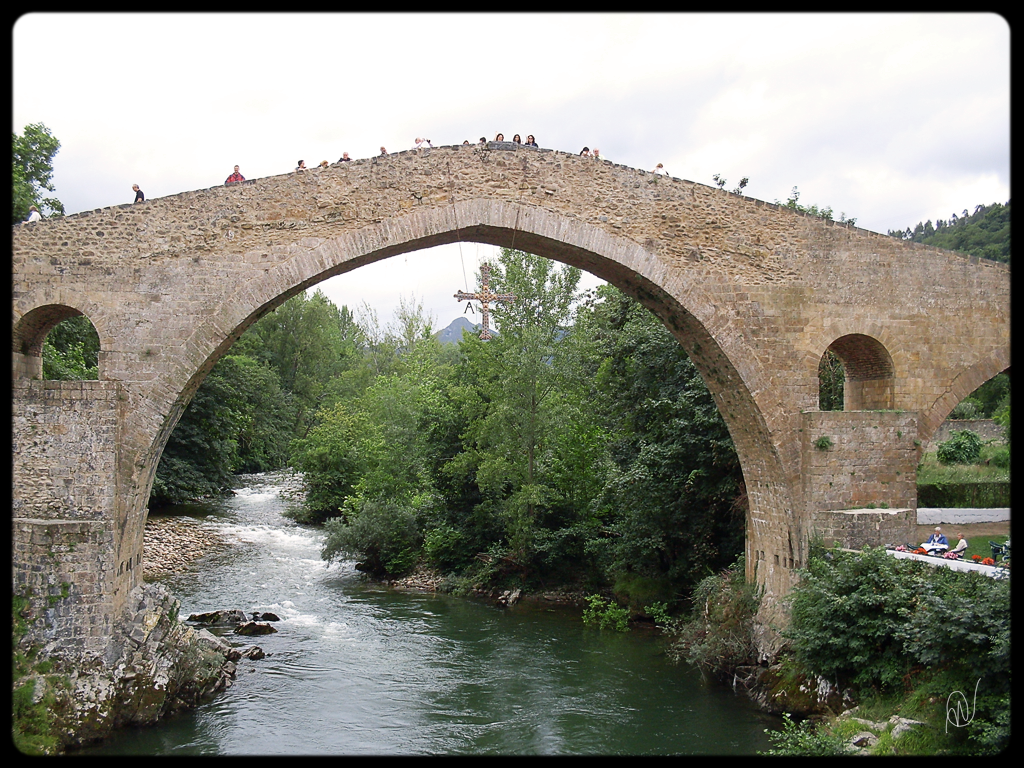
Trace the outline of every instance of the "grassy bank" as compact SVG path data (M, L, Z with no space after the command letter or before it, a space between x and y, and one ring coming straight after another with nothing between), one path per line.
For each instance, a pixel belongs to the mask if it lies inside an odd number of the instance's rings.
M790 597L790 624L784 632L788 645L770 669L757 665L751 631L758 603L750 585L744 584L742 563L703 582L688 619L664 622L665 629L674 636L673 651L677 658L731 683L746 682L751 696L769 710L792 713L781 731L771 734L774 755L996 755L1009 745L1010 680L1010 584L973 573L960 573L907 560L897 560L880 549L854 553L816 548Z
M1009 459L1009 449L1006 444L984 444L977 462L968 464L943 464L938 460L936 452L925 453L917 470L917 484L947 484L989 482L1010 482Z

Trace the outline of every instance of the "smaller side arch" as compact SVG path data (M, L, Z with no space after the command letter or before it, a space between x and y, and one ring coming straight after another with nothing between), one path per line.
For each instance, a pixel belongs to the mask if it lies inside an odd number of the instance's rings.
M42 350L44 342L51 330L60 323L73 317L86 316L92 324L92 318L80 309L63 304L47 304L34 308L13 322L12 347L12 372L14 380L25 379L41 379L43 374Z
M858 333L852 333L837 338L827 348L842 360L845 376L843 391L843 411L876 410L892 410L895 406L895 366L889 352L883 344L874 337Z

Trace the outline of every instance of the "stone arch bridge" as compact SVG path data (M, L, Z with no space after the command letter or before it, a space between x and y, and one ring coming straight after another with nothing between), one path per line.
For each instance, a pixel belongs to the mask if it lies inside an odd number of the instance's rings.
M707 186L560 152L495 143L412 151L207 189L13 227L13 579L15 591L32 595L46 616L34 629L50 649L100 654L142 573L143 531L155 469L168 436L204 376L248 326L301 290L374 261L457 240L511 246L588 270L638 299L666 324L699 368L731 432L742 466L749 502L746 524L746 577L764 587L762 650L775 647L777 622L785 620L778 600L790 587L815 534L853 546L906 540L914 529L919 451L959 400L1009 365L1010 269L1006 266L899 240ZM40 381L43 338L57 322L80 313L89 316L100 338L98 381ZM845 412L818 411L818 363L829 347L844 360Z

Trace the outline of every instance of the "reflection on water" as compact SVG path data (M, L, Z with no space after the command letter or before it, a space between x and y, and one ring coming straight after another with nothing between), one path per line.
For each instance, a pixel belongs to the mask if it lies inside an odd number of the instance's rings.
M770 747L763 731L776 723L733 692L705 684L694 670L668 662L659 637L645 632L616 633L584 627L579 611L525 603L504 610L478 600L438 595L400 593L366 582L350 563L327 565L319 558L323 535L281 516L288 494L296 491L296 479L282 472L242 477L236 495L185 511L233 543L230 549L207 556L163 583L182 601L182 615L221 608L278 613L277 634L252 638L268 655L260 661L241 660L234 686L196 710L148 728L130 729L87 753L148 755L637 754L751 754Z

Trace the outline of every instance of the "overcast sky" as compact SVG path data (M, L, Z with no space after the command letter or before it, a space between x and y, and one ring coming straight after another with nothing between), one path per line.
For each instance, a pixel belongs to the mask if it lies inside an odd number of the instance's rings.
M745 194L775 203L799 187L801 203L830 207L880 233L1009 199L1010 40L1007 22L991 14L246 14L91 14L31 13L13 26L13 130L42 121L62 143L54 164L55 193L69 214L133 201L136 182L150 199L221 184L236 163L248 179L290 172L298 160L336 162L344 150L354 158L411 148L417 136L429 137L435 146L532 133L541 146L576 153L586 144L614 162L649 170L661 161L671 175L710 185L716 172L733 188L743 175L750 178ZM466 310L451 294L473 284L476 267L494 248L465 243L397 257L327 281L320 286L336 302L356 310L365 299L387 321L400 296L421 300L441 328Z

